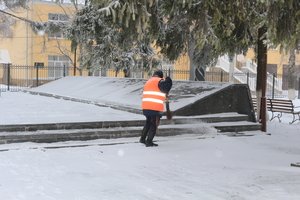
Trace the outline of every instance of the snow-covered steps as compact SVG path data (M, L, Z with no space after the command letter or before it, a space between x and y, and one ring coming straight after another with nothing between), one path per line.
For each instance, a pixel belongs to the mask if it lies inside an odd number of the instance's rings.
M175 116L172 120L168 120L164 119L161 123L166 124L172 124L177 123L175 124L186 123L193 123L204 122L208 123L227 122L244 121L248 121L248 116L243 114L234 113L230 112L231 113L221 113L205 115L189 116Z
M137 127L123 127L107 128L85 129L61 130L43 130L37 131L15 132L4 132L0 133L0 144L6 143L23 142L54 142L74 140L81 140L104 139L119 138L132 137L136 137L140 136L142 128L141 125ZM199 127L199 125L193 124L193 127L190 129L185 125L179 124L181 125L162 125L159 129L158 135L162 136L166 136L182 134L188 133L188 131L193 130L195 126Z
M142 130L142 126L136 126L132 127L123 127L105 128L83 129L73 129L65 130L67 129L57 130L47 130L15 132L0 132L0 144L10 143L25 142L41 142L45 143L54 142L68 141L75 140L82 140L105 139L117 138L134 137L139 137ZM169 136L185 134L196 134L200 136L209 136L213 135L220 134L217 130L210 126L210 124L204 123L196 123L192 124L175 124L161 125L158 131L157 136ZM238 129L235 124L235 130L239 131L243 129ZM241 125L244 123L238 123ZM229 123L232 125L232 122ZM225 126L225 124L222 125Z
M124 121L108 121L86 122L74 122L54 123L32 124L12 124L0 125L0 132L19 131L28 131L47 130L51 130L74 129L87 129L102 128L125 127L139 126L143 126L145 122L144 120L126 120ZM201 122L211 123L222 122L246 121L247 121L248 117L249 116L235 113L221 113L219 114L204 115L194 116L175 116L172 120L168 120L164 118L162 118L160 125L169 124L193 124Z
M0 126L0 144L19 142L56 142L74 140L108 139L112 138L139 137L143 128L144 120L132 120L130 121L114 121L71 123L49 124L38 124L16 125L10 125ZM160 136L169 136L183 134L191 134L204 135L219 134L222 132L230 132L239 133L245 131L260 130L260 124L246 121L247 117L246 115L241 115L234 113L223 113L219 114L198 116L182 117L175 117L171 120L162 119L157 135Z

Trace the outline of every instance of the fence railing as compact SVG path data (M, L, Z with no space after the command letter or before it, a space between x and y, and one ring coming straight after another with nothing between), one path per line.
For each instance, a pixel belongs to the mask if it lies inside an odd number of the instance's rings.
M53 67L17 66L13 65L0 65L0 91L18 91L24 88L36 87L54 80L67 76L74 76L74 68L72 67L61 66ZM126 72L119 70L104 68L99 68L92 71L85 69L80 70L76 68L76 76L91 76L114 77L124 77L128 76L134 78L140 78L147 79L152 76L152 72L148 72L140 69L136 69ZM283 97L287 95L288 77L286 76L276 76L273 74L268 74L266 95L272 98L279 97ZM256 74L248 72L249 73L235 73L233 75L235 83L239 83L248 84L251 91L254 93L256 88ZM229 74L223 71L207 71L205 74L206 81L217 82L227 82L232 79L229 78ZM168 69L169 70L162 70L174 80L189 80L190 74L188 70L176 70ZM294 84L294 89L300 91L300 81L298 77ZM298 95L300 99L300 94L298 94Z

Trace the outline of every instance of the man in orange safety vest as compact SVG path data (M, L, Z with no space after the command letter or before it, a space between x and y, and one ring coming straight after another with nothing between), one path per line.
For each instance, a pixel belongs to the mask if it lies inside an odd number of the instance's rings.
M160 69L154 72L152 77L145 83L143 91L142 102L142 107L143 113L146 118L146 121L140 138L140 142L145 144L146 147L159 146L155 143L153 143L153 139L156 133L157 129L159 125L160 119L164 110L164 103L166 99L166 94L168 94L172 86L172 79L169 77L163 78L163 73Z

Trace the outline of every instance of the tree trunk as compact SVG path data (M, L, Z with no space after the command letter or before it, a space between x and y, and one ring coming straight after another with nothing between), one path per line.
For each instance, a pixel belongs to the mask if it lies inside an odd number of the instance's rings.
M77 45L74 50L74 63L73 61L74 65L73 68L74 66L73 71L73 76L76 76L76 72L77 68L76 63L77 65Z
M188 43L188 55L190 62L190 69L189 74L190 72L189 80L190 80L194 81L195 79L195 71L197 67L197 64L193 58L196 46L195 40L194 40L193 36L190 36Z
M297 50L293 49L291 50L290 51L289 61L288 72L288 95L289 99L293 100L295 97L295 78L294 74L295 70L295 64L296 56L295 51Z
M191 33L189 37L188 44L188 55L190 63L190 72L189 70L190 75L189 80L204 81L205 81L205 67L200 65L197 56L195 55L196 49L196 41L193 35L193 33Z
M235 56L229 56L230 67L229 68L229 81L230 83L234 83L234 70L236 61L235 60Z
M131 77L130 68L124 68L123 71L125 79L126 78L130 78Z
M267 31L266 27L262 27L258 29L258 33L257 54L257 82L256 86L257 98L257 115L259 119L259 121L262 125L262 131L266 132L266 98L265 93L266 95L267 74L267 69L266 71L267 65L267 46L264 42L266 38L265 35L266 31Z

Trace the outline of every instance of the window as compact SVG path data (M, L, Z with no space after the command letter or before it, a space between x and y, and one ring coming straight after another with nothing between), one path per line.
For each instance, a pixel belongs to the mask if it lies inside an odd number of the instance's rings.
M56 13L49 13L48 15L48 19L49 21L58 22L65 22L69 20L69 19L68 15ZM48 38L64 38L64 35L62 31L59 30L55 32L49 32L48 34Z
M64 14L54 13L49 13L48 16L48 20L51 21L57 21L64 22L69 20L69 19L68 15Z
M64 4L62 3L72 3L71 0L42 0L40 1L51 2Z
M48 17L49 22L51 20L58 21L59 17L59 14L56 14L50 13L49 12Z
M48 34L48 38L64 38L64 35L62 31L57 31L59 32L49 32Z
M48 73L48 77L51 78L59 78L65 76L66 76L70 73L68 73L68 69L70 65L70 61L68 57L67 56L49 55L48 58L48 68L49 66Z

